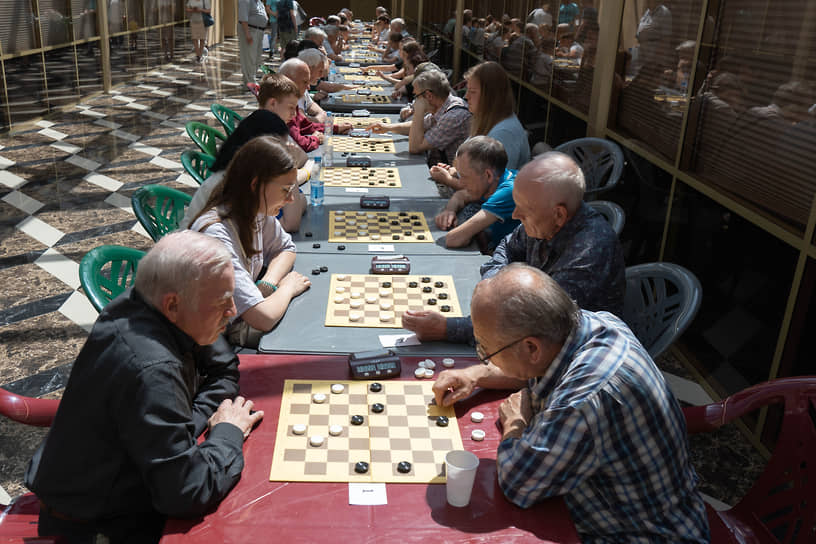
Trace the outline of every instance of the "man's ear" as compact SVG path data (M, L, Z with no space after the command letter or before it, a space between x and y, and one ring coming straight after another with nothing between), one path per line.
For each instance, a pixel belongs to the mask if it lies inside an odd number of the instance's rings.
M264 103L263 109L270 111L276 107L277 105L277 100L274 98L269 98L265 104Z
M161 305L160 310L168 320L175 324L177 323L180 310L181 301L178 293L173 292L164 294L161 300Z
M554 216L554 220L559 230L565 225L568 220L568 212L565 205L560 204L555 207Z

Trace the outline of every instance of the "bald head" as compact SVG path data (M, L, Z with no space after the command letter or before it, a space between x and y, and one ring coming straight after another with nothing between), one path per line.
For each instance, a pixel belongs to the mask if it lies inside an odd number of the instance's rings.
M577 326L579 317L579 309L573 300L552 278L540 270L521 263L514 263L505 267L496 275L478 283L472 298L471 311L477 337L481 340L485 330L497 337L490 339L500 343L530 336L538 338L553 346L561 346Z
M300 94L304 94L308 89L310 82L310 70L308 64L297 58L291 58L282 63L279 69L279 72L294 82L298 87Z

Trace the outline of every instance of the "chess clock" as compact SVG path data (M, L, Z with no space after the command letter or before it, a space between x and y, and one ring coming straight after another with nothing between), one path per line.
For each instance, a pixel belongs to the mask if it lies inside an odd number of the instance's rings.
M359 380L399 377L401 370L400 359L392 350L382 349L353 353L349 355L348 361L351 378Z
M364 156L348 156L346 160L346 167L371 167L372 161L370 157Z
M410 260L405 255L394 255L382 256L376 255L372 258L370 271L372 274L395 275L406 275L410 273Z
M376 196L362 195L360 198L360 207L363 208L386 209L390 208L390 198L387 196Z
M357 110L353 110L352 113L352 117L368 117L370 116L370 112L368 110L364 109L359 109Z
M371 90L369 89L359 89L355 92L359 95L362 95L367 96L372 94Z
M359 128L355 129L352 129L349 133L350 137L363 138L363 137L367 138L370 137L371 132L366 129Z

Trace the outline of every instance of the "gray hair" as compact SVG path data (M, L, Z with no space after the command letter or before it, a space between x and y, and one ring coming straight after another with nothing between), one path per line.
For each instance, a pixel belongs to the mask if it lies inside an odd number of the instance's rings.
M544 184L562 198L569 214L574 214L580 206L586 189L585 179L582 170L571 156L557 151L549 151L535 157L528 165L536 170L537 175L535 181Z
M391 26L395 25L399 25L400 30L404 29L405 23L405 21L401 18L395 18L390 21Z
M308 69L308 65L302 60L297 57L286 60L282 63L279 68L279 73L280 73L286 76L294 76L295 72L303 66Z
M133 288L147 301L156 308L160 308L164 294L177 293L185 303L191 304L194 308L198 308L199 285L202 279L218 275L227 267L232 267L231 256L223 243L212 237L193 231L186 230L171 233L163 237L139 262Z
M310 69L319 67L323 67L325 57L319 49L313 48L308 48L300 52L296 58L306 63Z
M339 25L341 21L340 17L337 15L331 15L327 16L326 21L327 25Z
M323 30L318 27L309 27L304 33L304 39L314 41L312 38L316 36L320 38L321 42L327 38L327 34Z
M332 24L323 27L323 29L327 37L336 36L339 32L339 27Z
M451 91L450 83L443 72L436 70L431 70L423 72L415 77L413 83L415 91L418 86L423 90L428 90L436 96L443 99L447 98Z
M494 276L479 283L477 287L477 292L489 289L491 310L496 323L501 324L501 336L505 339L525 337L530 336L540 338L551 345L561 345L578 326L580 319L580 309L563 288L547 274L538 269L522 263L516 262L505 267Z
M464 155L468 157L471 167L480 173L487 169L491 169L500 181L507 165L508 157L505 149L503 145L499 140L483 135L478 135L470 138L460 145L456 153L457 158Z

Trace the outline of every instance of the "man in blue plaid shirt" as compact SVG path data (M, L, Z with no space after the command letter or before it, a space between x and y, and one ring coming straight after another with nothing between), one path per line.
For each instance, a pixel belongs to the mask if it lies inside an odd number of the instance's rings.
M511 264L494 276L477 284L471 306L477 353L484 364L441 373L434 387L437 405L449 405L470 395L475 387L519 389L504 401L498 410L504 433L497 453L498 481L509 501L526 508L547 497L563 496L583 543L639 542L708 543L709 531L704 504L696 488L698 479L689 461L685 422L680 406L643 346L622 321L610 313L581 311L557 283L540 270L523 264Z

